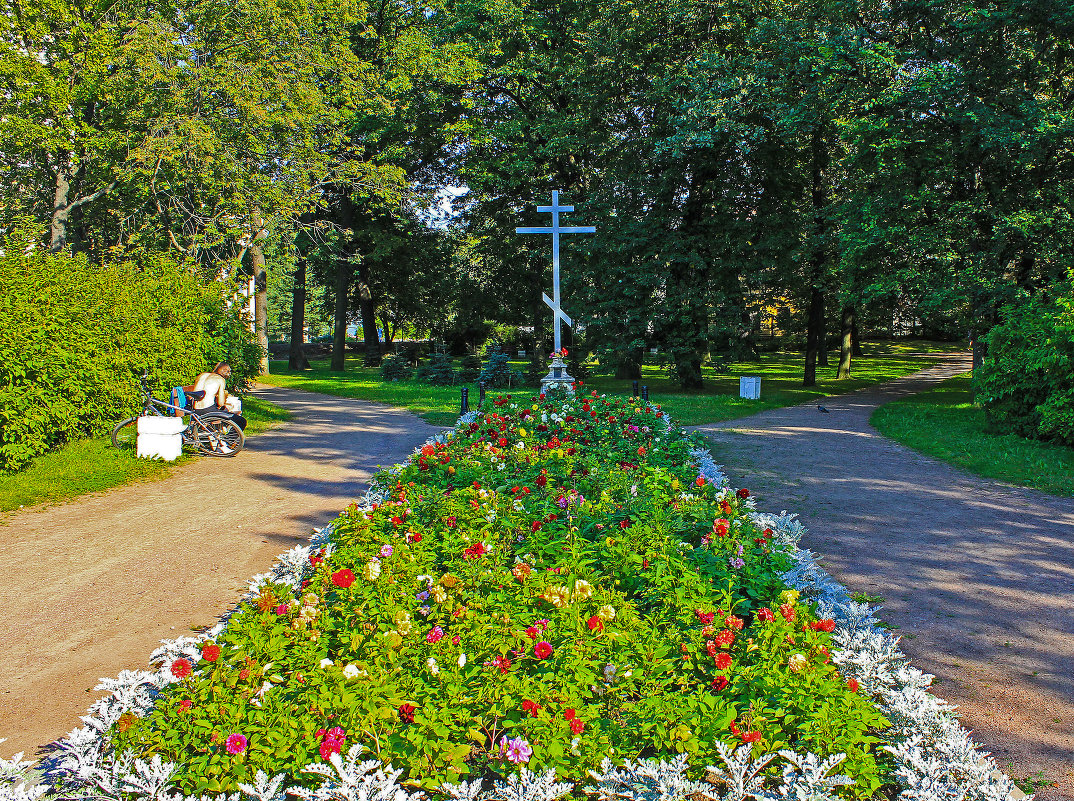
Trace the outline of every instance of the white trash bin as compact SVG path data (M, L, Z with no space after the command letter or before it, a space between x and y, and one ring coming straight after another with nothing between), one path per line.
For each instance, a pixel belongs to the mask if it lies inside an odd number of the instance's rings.
M740 377L740 397L744 399L759 399L761 390L761 377L745 377Z
M137 419L137 454L139 458L160 459L174 461L182 454L182 438L181 433L186 426L184 419L180 417L142 416Z

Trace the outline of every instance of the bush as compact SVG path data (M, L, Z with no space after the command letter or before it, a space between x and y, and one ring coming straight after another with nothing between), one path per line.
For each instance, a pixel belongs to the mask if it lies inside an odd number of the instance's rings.
M478 381L482 383L488 388L500 388L521 385L523 378L521 371L512 371L509 364L509 356L498 344L490 349L485 367L481 372Z
M15 234L8 238L0 252L0 470L9 471L23 467L35 456L71 440L106 433L117 419L136 413L141 403L137 374L148 371L155 394L165 398L172 386L186 384L217 361L228 360L233 366L233 384L241 387L259 371L260 349L240 317L240 303L229 310L220 284L205 285L190 271L161 256L141 263L90 264L84 255L50 254L26 244L33 239Z
M473 353L469 353L463 357L460 364L461 368L459 375L460 382L467 383L474 381L480 375L482 366L481 358L477 355Z
M1053 303L1036 299L1005 309L1003 322L989 333L987 358L975 374L975 390L991 428L998 431L1074 446L1074 292L1068 292L1068 296Z
M411 378L413 371L404 357L396 354L388 354L383 357L380 367L380 374L383 381L392 381L405 380Z
M440 386L453 385L456 381L458 374L455 370L451 359L444 350L436 350L429 357L426 364L422 365L417 372L416 376L418 380L434 385Z

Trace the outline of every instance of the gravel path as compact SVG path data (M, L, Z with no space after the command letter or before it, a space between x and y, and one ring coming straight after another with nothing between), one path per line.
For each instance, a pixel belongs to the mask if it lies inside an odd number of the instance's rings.
M824 400L826 415L813 404L768 411L743 420L701 426L734 485L751 488L761 509L797 511L809 531L801 544L819 554L828 570L852 591L883 597L883 619L898 627L903 649L916 666L939 677L933 691L959 707L962 719L1011 777L1044 776L1058 785L1037 791L1039 800L1074 799L1074 501L979 478L916 453L880 436L867 422L879 405L928 388L940 380L969 370L969 357L959 357L881 387Z
M114 676L122 669L142 668L159 641L186 633L192 626L207 625L232 606L252 575L266 570L280 552L307 541L312 530L327 523L362 493L378 465L396 464L437 430L408 412L373 403L278 388L262 388L255 394L294 412L292 420L250 440L243 452L233 459L201 458L161 481L131 485L48 508L28 510L6 517L0 525L0 560L5 574L0 590L0 732L2 757L24 749L28 755L79 725L79 717L100 694L91 692L99 676Z

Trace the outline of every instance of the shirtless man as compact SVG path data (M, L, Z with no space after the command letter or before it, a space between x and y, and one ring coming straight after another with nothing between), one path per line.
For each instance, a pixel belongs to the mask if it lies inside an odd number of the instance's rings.
M230 418L244 430L247 422L241 415L230 413L225 406L228 396L226 388L226 381L232 372L229 364L222 362L216 364L212 372L199 374L193 386L193 391L204 391L204 396L194 403L194 410L200 412L223 412L229 414Z

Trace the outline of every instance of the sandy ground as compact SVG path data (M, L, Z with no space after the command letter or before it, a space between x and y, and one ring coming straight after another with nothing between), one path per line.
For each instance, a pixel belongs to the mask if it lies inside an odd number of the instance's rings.
M231 459L202 458L158 482L135 484L52 507L26 510L6 517L0 525L0 563L5 567L0 589L0 738L3 757L23 749L27 755L80 725L79 717L100 694L91 691L100 676L114 676L122 669L142 668L160 640L184 634L193 626L209 624L234 604L250 577L269 568L277 554L303 541L363 493L378 465L396 464L438 429L404 411L366 402L277 388L262 388L256 394L294 412L292 420L250 440L244 452Z
M759 509L796 511L810 531L801 544L817 553L830 573L852 591L883 597L882 618L898 627L903 649L916 666L938 676L934 692L959 707L963 722L1010 776L1045 778L1057 784L1036 792L1041 801L1074 800L1074 501L979 478L916 453L880 436L867 422L876 407L969 369L969 358L957 358L879 388L825 400L826 415L813 404L768 411L746 419L699 427L712 441L714 454L736 486L748 487L757 496Z

